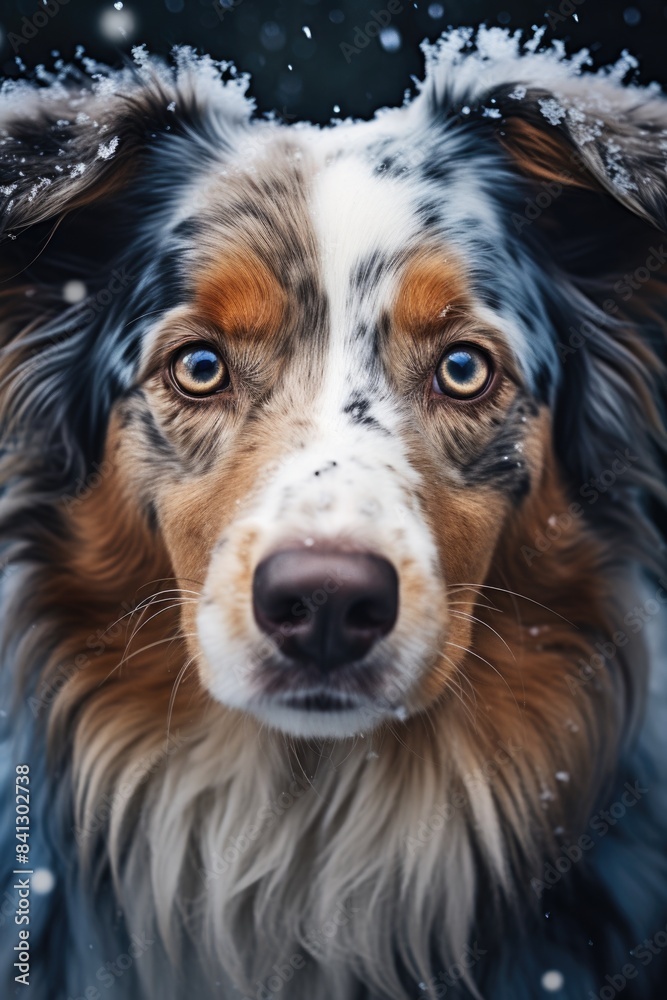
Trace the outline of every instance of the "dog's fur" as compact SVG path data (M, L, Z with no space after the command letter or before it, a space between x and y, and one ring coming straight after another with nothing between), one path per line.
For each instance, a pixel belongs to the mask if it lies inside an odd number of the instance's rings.
M47 1000L94 995L169 1000L275 996L324 1000L462 995L534 999L547 969L563 973L561 997L593 996L631 960L628 952L667 923L664 721L664 653L652 636L662 609L660 542L652 520L663 498L658 465L664 444L660 396L664 334L662 241L667 222L667 104L657 89L621 85L629 62L596 74L579 71L584 62L495 31L452 33L427 52L427 79L406 107L324 129L254 119L242 77L182 50L171 69L139 52L133 68L70 70L46 87L18 83L5 93L1 111L2 252L3 610L7 791L12 794L15 763L32 765L32 864L54 872L54 890L31 899L31 997ZM278 636L262 641L251 611L251 575L267 551L311 541L379 553L394 563L400 580L399 621L365 663L368 691L356 709L332 715L283 707L275 696L286 670ZM232 375L228 392L197 402L180 397L165 374L176 347L195 338L218 344ZM494 386L479 400L462 403L432 394L433 371L447 344L478 343L495 360ZM657 953L628 982L624 996L653 997L666 972ZM8 996L14 995L12 882L1 927ZM72 279L85 281L88 299L68 305L61 290ZM7 823L2 859L14 857L14 825Z

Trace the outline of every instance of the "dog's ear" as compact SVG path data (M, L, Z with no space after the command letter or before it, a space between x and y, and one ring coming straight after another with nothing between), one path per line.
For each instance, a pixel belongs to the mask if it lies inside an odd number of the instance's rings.
M581 78L571 83L567 93L559 96L538 88L504 87L496 91L494 103L498 106L502 124L497 127L499 139L526 177L552 184L554 197L558 186L605 192L639 218L663 232L667 226L667 102L663 97L633 88L623 89L608 83Z
M0 361L0 419L13 447L48 445L62 467L82 444L87 461L99 447L106 413L115 396L128 384L145 323L176 302L181 292L180 253L187 224L188 190L229 149L235 129L247 126L252 107L243 94L243 80L223 80L212 61L182 56L174 70L141 55L139 65L115 72L92 66L92 77L72 71L44 88L22 83L6 93L0 107L0 326L2 342Z
M575 77L563 81L558 93L519 84L497 87L479 103L494 114L480 114L479 123L492 128L504 154L505 165L514 177L504 188L512 191L508 224L513 238L538 266L560 367L555 408L555 446L572 487L590 502L601 495L599 481L609 483L618 469L618 509L628 521L637 485L656 495L660 494L659 466L665 443L663 399L661 395L667 324L667 238L667 101L653 90L623 87L610 77Z

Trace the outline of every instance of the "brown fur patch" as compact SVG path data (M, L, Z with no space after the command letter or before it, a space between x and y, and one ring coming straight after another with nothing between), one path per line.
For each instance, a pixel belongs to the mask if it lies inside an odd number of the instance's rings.
M52 705L49 721L50 748L53 762L72 747L80 776L81 809L90 817L100 803L86 800L92 783L112 781L125 769L139 765L138 788L157 765L147 763L150 754L164 746L168 733L183 735L202 714L209 697L203 692L195 668L184 670L187 659L180 609L199 592L195 581L183 581L181 590L161 541L148 532L123 480L127 473L113 447L116 432L112 426L106 461L113 471L76 506L64 514L66 528L71 529L71 536L64 541L59 562L52 565L48 585L42 587L41 599L47 616L50 608L59 607L59 641L36 692Z
M519 117L509 117L503 121L504 136L500 136L501 143L524 174L542 181L554 182L594 190L602 190L592 176L581 164L581 156L554 130L548 131Z
M476 693L474 709L480 735L498 732L503 740L518 732L525 751L525 767L541 778L545 801L576 825L609 773L617 747L621 692L606 667L597 671L594 678L582 682L581 664L589 664L595 651L594 641L608 639L613 632L611 595L603 577L604 550L581 518L573 518L571 527L529 565L521 550L534 545L535 536L547 529L549 518L568 509L567 495L557 477L553 456L548 455L540 482L519 513L509 519L501 535L490 575L478 592L472 643L473 653L460 668ZM563 784L553 779L556 770L570 777Z
M451 255L444 256L441 252L423 250L415 256L405 269L394 306L394 321L397 331L414 335L424 330L430 330L435 324L442 323L443 310L450 314L469 300L463 265Z
M220 327L227 335L268 336L279 330L285 318L287 307L287 295L277 279L263 262L247 249L218 261L202 274L197 282L196 303L203 316L210 322Z

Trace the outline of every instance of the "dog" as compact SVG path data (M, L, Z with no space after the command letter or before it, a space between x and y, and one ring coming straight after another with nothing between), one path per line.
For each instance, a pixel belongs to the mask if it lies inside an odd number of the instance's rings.
M137 49L134 64L117 71L90 63L5 89L2 106L2 585L6 816L3 857L12 869L2 901L4 995L37 998L411 1000L418 997L657 997L665 980L667 947L664 614L667 597L660 519L663 502L667 105L659 89L626 82L633 60L594 72L578 57L498 30L450 31L426 51L425 80L403 107L322 128L257 117L242 75L182 48L168 64Z

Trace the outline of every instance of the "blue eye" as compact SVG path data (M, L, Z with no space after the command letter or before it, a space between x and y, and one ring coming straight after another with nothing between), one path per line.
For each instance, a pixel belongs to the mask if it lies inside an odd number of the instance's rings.
M220 355L216 349L207 345L188 345L177 352L172 361L171 368L172 377L178 388L188 395L198 397L208 396L224 389L229 385L229 378L226 366Z
M487 388L492 372L492 367L489 359L483 351L476 347L464 344L454 346L448 349L439 361L434 378L433 388L437 393L460 399L471 399L481 394Z

